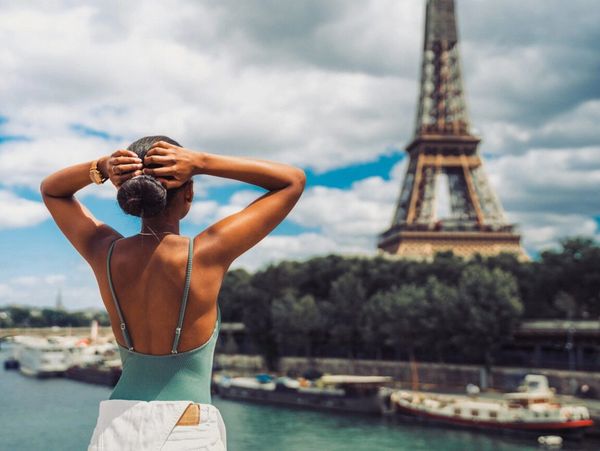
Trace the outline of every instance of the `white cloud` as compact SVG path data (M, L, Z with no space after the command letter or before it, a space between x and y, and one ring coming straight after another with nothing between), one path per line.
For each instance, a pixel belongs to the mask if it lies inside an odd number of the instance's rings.
M245 189L241 189L233 193L227 204L220 204L213 200L195 200L186 219L192 223L207 226L215 222L241 210L251 203L261 195L259 192Z
M600 122L600 99L594 99L583 102L574 108L563 113L543 125L540 129L540 138L549 144L558 142L576 144L582 142L600 144L600 132L598 125Z
M7 299L12 290L8 284L0 283L0 299Z
M561 239L580 235L600 239L600 233L597 222L585 215L571 214L534 213L520 212L518 213L510 213L509 218L517 223L522 225L519 228L522 235L524 246L531 251L538 251L549 248L555 247L557 243Z
M202 200L194 201L186 219L190 221L195 224L205 224L211 221L213 221L219 208L219 204L215 201L209 200L204 201Z
M506 209L515 212L527 211L548 214L572 213L582 215L600 215L600 205L598 201L598 188L600 184L600 146L568 149L537 149L531 150L522 155L508 155L487 162L487 171Z
M41 222L48 218L49 214L45 206L40 202L33 201L19 197L10 191L4 190L0 190L0 205L2 208L2 213L0 216L0 230L5 229L32 226Z
M5 6L0 21L0 38L11 44L0 53L0 62L11 69L0 86L4 107L9 120L3 127L4 133L29 137L30 141L6 143L0 149L0 168L6 185L34 187L48 170L106 154L141 135L160 133L171 135L189 147L216 152L271 158L321 170L357 161L368 161L394 144L408 131L410 124L394 119L414 103L415 80L390 74L383 76L367 72L370 65L393 68L395 60L382 57L360 69L332 71L327 67L299 66L283 61L276 64L247 60L247 55L225 38L226 46L219 42L222 34L203 36L210 41L200 46L189 40L177 39L177 33L156 33L156 29L180 30L191 14L196 29L199 21L222 20L211 25L217 28L227 22L219 8L180 2L180 8L149 1L143 7L111 13L109 4L61 8L59 2L53 7L33 9ZM316 38L331 43L333 52L353 66L376 57L372 49L382 44L403 54L399 41L388 39L384 30L363 29L360 25L370 17L391 19L383 6L374 1L361 12L345 4L333 10L332 22ZM70 126L80 123L119 138L107 142L98 138L81 136ZM254 41L254 48L269 53L269 46ZM346 38L348 32L357 38L351 46ZM395 10L395 17L403 17L403 7ZM119 34L106 39L108 31ZM359 39L359 31L369 39ZM419 53L414 47L413 58Z
M6 69L0 81L1 111L0 134L27 137L28 141L6 141L0 145L0 200L10 213L0 219L0 228L27 226L48 217L42 205L19 197L8 190L23 186L35 191L44 176L60 167L106 155L144 134L169 134L191 148L222 154L252 156L286 162L320 171L372 160L411 140L423 28L423 2L333 0L326 2L310 0L294 4L272 1L170 2L148 1L136 6L113 1L80 6L64 0L35 3L1 2L0 29L0 65ZM562 2L545 0L489 2L457 1L467 99L473 122L484 136L481 150L494 156L485 166L508 212L521 222L528 244L534 247L551 242L563 232L557 221L561 215L589 225L597 213L599 92L597 86L598 9L583 1ZM296 237L267 237L245 261L263 262L280 254L286 243L301 254L332 248L337 251L374 250L375 235L389 225L403 174L400 164L389 182L378 176L354 183L349 189L310 186L289 219L320 232ZM217 177L198 178L197 197L188 220L203 225L241 209L260 194L242 189L225 205L204 197L209 186L230 183ZM88 187L82 194L114 199L114 187ZM78 123L110 135L110 139L84 135L72 127ZM579 17L578 26L573 27L569 17ZM529 240L530 233L549 237Z
M102 303L95 278L89 266L85 265L67 274L56 273L40 274L25 274L0 281L0 305L15 304L20 305L34 305L42 307L55 307L59 293L63 305L70 310L76 310L90 307L103 308Z
M234 261L232 268L244 268L250 271L254 271L263 268L268 264L277 262L283 260L297 260L319 255L326 255L330 253L347 253L351 251L359 253L362 249L357 247L353 249L348 247L340 248L339 243L327 236L315 233L302 233L302 234L291 236L270 235L265 238L257 245Z
M104 140L97 138L90 138L84 139L76 137L62 136L64 137L51 137L42 140L24 141L15 141L4 144L0 150L0 178L4 186L24 186L37 191L43 178L52 172L67 166L95 159L112 152ZM108 185L101 187L108 190Z
M306 227L319 227L324 235L340 244L350 244L374 251L376 235L381 232L390 223L400 181L394 179L387 181L379 177L371 177L354 183L350 189L346 190L321 186L309 188L300 200L290 215L290 220Z
M27 286L27 287L43 285L59 286L65 282L66 278L65 274L50 274L42 276L32 275L20 276L13 278L10 282L11 285L22 286Z
M356 182L347 190L322 186L311 187L306 190L286 220L315 231L301 233L297 235L269 235L249 251L236 260L231 267L244 267L250 270L258 269L268 263L286 259L297 259L330 253L364 255L373 255L376 251L376 236L390 224L396 200L406 165L406 158L392 168L389 181L377 176L362 179ZM193 206L191 214L195 214L194 208L197 208L198 216L207 224L224 216L240 210L257 197L258 193L251 191L242 191L233 196L229 205L219 207L215 204L198 202L198 207Z

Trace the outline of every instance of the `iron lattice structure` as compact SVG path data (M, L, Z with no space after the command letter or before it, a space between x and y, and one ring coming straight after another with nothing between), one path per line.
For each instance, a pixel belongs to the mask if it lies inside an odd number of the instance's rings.
M480 139L471 134L461 74L454 0L428 0L427 4L419 96L414 137L406 149L410 159L390 228L379 236L378 247L385 252L409 258L431 258L436 252L451 250L456 254L467 257L474 254L493 255L502 252L516 253L521 258L527 258L520 244L520 237L506 220L502 207L488 181L477 149ZM439 200L443 192L447 193L448 212L440 212Z

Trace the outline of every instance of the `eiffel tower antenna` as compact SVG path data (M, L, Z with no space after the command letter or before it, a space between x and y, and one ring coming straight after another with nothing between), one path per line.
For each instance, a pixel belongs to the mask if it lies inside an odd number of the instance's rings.
M407 147L409 161L391 226L378 237L378 248L387 253L409 258L425 259L432 258L436 252L452 250L457 255L469 257L475 254L490 255L506 252L517 254L522 260L528 258L520 244L520 237L506 220L500 203L488 182L478 150L480 139L471 134L461 74L454 0L427 0L419 98L413 140Z

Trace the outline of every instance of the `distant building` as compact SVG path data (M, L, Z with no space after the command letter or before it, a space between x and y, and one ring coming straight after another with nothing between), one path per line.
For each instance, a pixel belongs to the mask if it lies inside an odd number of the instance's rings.
M65 310L62 299L62 293L60 287L57 293L56 300L55 306L56 304L56 310L64 311Z

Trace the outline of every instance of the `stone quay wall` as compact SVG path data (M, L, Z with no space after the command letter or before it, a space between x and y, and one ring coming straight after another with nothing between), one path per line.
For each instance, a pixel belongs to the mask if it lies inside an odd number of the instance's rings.
M419 389L464 392L466 384L471 384L503 392L515 390L525 374L541 374L548 377L550 385L555 388L558 394L573 395L581 385L587 384L598 394L600 394L600 373L521 367L493 367L490 375L487 375L482 366L474 365L462 365L431 363L392 361L328 358L282 357L279 362L279 372L283 374L293 373L300 374L309 369L315 369L323 373L391 376L399 387L409 388L413 387L413 381L418 382ZM241 374L255 374L266 370L263 359L259 356L216 354L215 363L224 370Z

